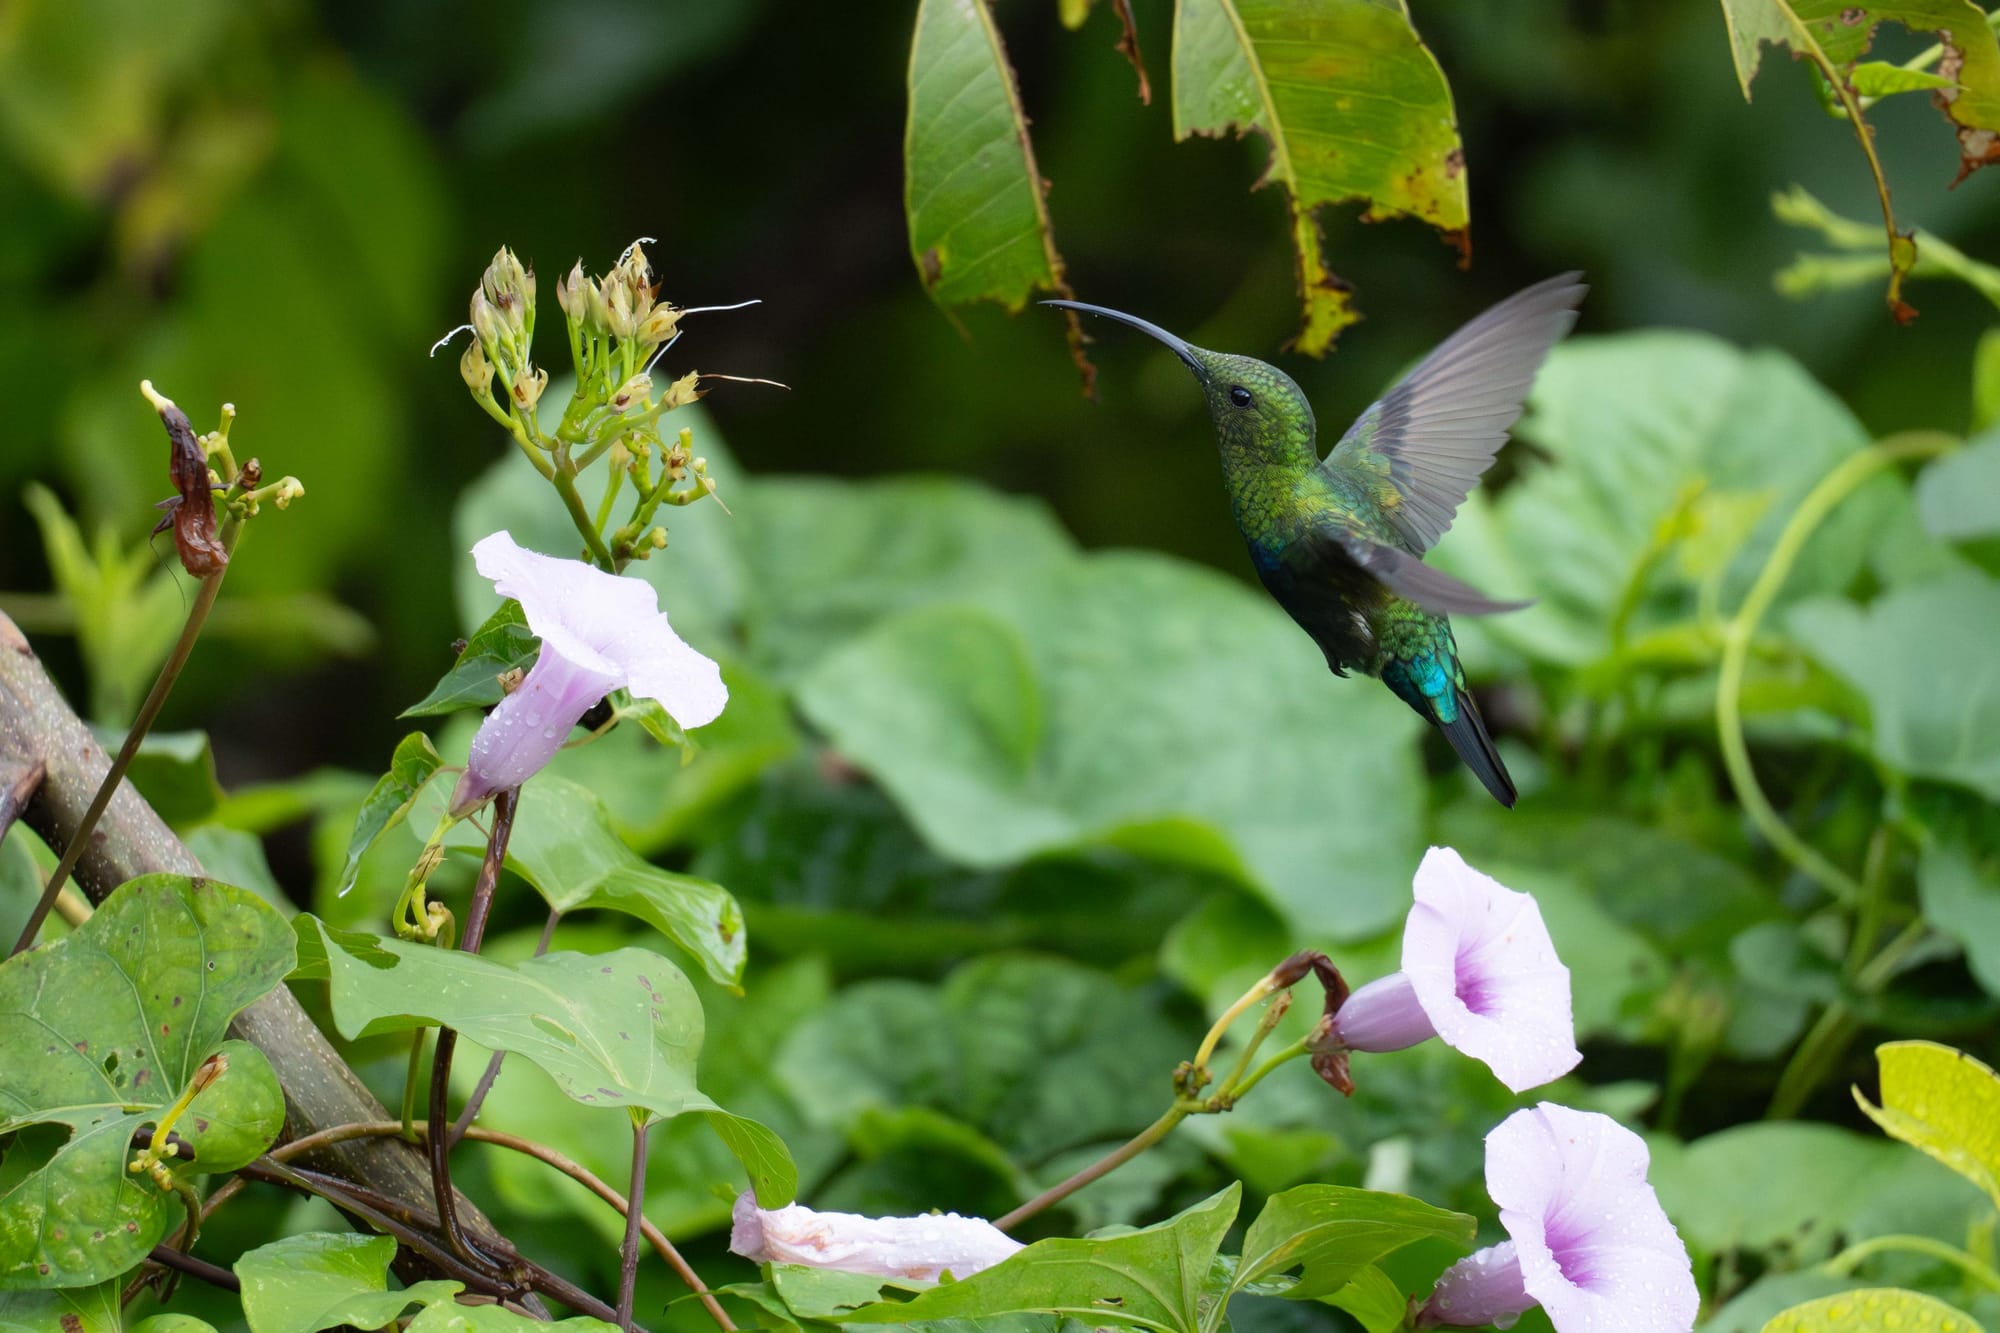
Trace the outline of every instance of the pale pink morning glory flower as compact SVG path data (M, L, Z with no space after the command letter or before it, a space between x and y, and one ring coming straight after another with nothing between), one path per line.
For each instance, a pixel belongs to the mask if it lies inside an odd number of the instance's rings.
M1643 1139L1607 1116L1546 1103L1514 1113L1487 1136L1486 1181L1510 1241L1478 1252L1447 1270L1419 1314L1417 1327L1507 1325L1530 1305L1541 1304L1558 1333L1688 1333L1700 1305L1686 1249L1646 1178L1649 1156Z
M1402 939L1402 970L1361 987L1346 999L1315 1043L1315 1053L1338 1061L1341 1051L1395 1051L1437 1035L1448 1045L1487 1064L1502 1082L1517 1093L1548 1082L1571 1070L1582 1058L1575 1045L1569 971L1560 961L1532 896L1510 890L1468 865L1452 848L1430 848L1415 875L1414 898Z
M753 1193L744 1192L734 1206L730 1250L753 1261L797 1264L862 1274L935 1281L945 1271L960 1279L999 1263L1024 1247L986 1220L954 1214L876 1218L841 1212L818 1212L796 1204L769 1211L757 1207Z
M525 551L503 530L481 540L471 549L477 568L502 596L518 600L542 649L519 687L502 699L484 721L472 742L468 766L453 795L451 813L463 816L500 791L519 786L549 762L583 714L612 690L623 687L636 696L657 700L682 727L699 727L718 717L728 697L717 664L684 643L673 631L651 585L638 579L613 575L581 562Z

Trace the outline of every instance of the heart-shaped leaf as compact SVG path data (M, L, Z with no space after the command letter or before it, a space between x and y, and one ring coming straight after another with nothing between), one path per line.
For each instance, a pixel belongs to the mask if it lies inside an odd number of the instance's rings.
M0 1290L0 1333L121 1333L121 1284L116 1279L92 1286L65 1290Z
M448 1280L429 1280L395 1292L387 1290L388 1268L397 1248L393 1237L317 1232L286 1237L243 1254L232 1267L240 1281L244 1317L253 1333L313 1333L343 1325L367 1331L392 1325L410 1305L448 1304L464 1284Z
M425 733L411 732L397 745L389 771L380 778L363 801L352 832L336 891L343 895L356 881L363 856L382 833L402 822L414 802L442 766L442 759Z
M1928 1295L1897 1288L1871 1288L1840 1293L1810 1301L1782 1312L1765 1323L1762 1333L1876 1333L1880 1330L1895 1329L1903 1333L1984 1333L1982 1325L1946 1303Z
M796 1190L796 1170L781 1140L759 1123L726 1112L696 1088L695 1069L705 1030L699 1001L686 977L667 959L632 947L598 955L553 953L511 965L462 952L331 929L314 917L302 915L295 920L299 941L299 977L328 979L334 1025L348 1039L447 1025L482 1047L519 1054L547 1072L568 1096L586 1105L642 1109L663 1116L700 1113L743 1165L763 1206L774 1207L790 1201Z
M1322 1298L1338 1292L1368 1267L1396 1249L1422 1239L1435 1238L1470 1244L1477 1228L1473 1217L1434 1207L1403 1195L1339 1186L1309 1183L1273 1196L1246 1232L1232 1291L1296 1267L1302 1270L1296 1282L1281 1293L1291 1299Z
M30 1287L83 1287L121 1273L138 1261L181 1215L181 1203L142 1174L129 1173L133 1136L182 1095L200 1064L221 1046L229 1068L197 1096L172 1129L193 1150L174 1171L189 1174L234 1170L266 1148L283 1123L283 1096L262 1054L244 1043L220 1043L231 1018L277 986L294 961L293 933L277 912L247 890L185 876L148 875L124 884L70 937L0 963L0 1133L19 1131L0 1191L0 1284Z
M468 639L453 666L422 701L403 711L401 717L429 716L496 704L505 694L499 678L507 672L530 667L538 654L539 642L527 625L520 602L508 598Z
M1859 1106L1889 1134L1923 1151L1981 1187L2000 1207L2000 1076L1977 1059L1949 1047L1926 1041L1897 1041L1877 1047L1882 1103L1877 1107L1856 1091Z

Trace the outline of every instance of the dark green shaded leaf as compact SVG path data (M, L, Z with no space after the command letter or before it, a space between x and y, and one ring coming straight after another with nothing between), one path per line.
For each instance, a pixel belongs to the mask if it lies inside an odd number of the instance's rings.
M1272 1197L1248 1229L1232 1286L1233 1291L1299 1267L1298 1281L1282 1294L1294 1300L1332 1296L1380 1258L1407 1244L1430 1238L1470 1244L1477 1226L1470 1216L1437 1208L1402 1195L1331 1185L1310 1183Z
M364 800L356 818L336 892L345 893L355 882L364 854L382 833L402 822L419 795L442 766L443 761L427 735L413 731L398 744L389 771L379 779Z
M399 717L433 716L468 708L488 707L498 703L505 693L498 677L510 671L527 669L537 656L539 642L527 626L524 612L518 602L508 598L469 638L454 664L424 699L403 711Z
M1270 161L1260 183L1276 180L1287 192L1305 321L1293 346L1313 356L1325 354L1339 330L1356 319L1346 283L1333 274L1324 257L1316 210L1327 205L1359 200L1369 222L1407 215L1428 222L1462 245L1469 218L1465 165L1450 89L1434 56L1415 32L1405 7L1360 0L1183 0L1177 6L1173 50L1174 137L1259 132L1270 141Z
M332 930L308 914L295 919L300 943L298 977L328 979L334 1025L348 1039L448 1025L482 1047L516 1053L540 1066L572 1099L591 1106L636 1108L667 1117L702 1114L744 1166L764 1206L781 1206L796 1192L796 1172L782 1143L767 1128L725 1111L695 1087L695 1065L704 1039L701 1006L684 974L664 957L631 948L598 955L552 953L511 965L468 953Z
M115 1279L93 1286L64 1290L0 1290L0 1333L122 1333L120 1296L121 1284Z
M1982 860L1962 842L1941 840L1923 850L1916 875L1924 919L1957 941L1965 952L1968 967L1990 995L2000 996L2000 876L1991 860Z
M0 1132L40 1125L27 1157L19 1144L8 1162L8 1187L0 1196L0 1279L12 1286L51 1288L89 1285L127 1270L156 1243L182 1212L178 1199L126 1170L133 1134L182 1094L200 1063L215 1051L232 1017L275 987L293 964L292 934L281 917L251 893L207 880L152 874L124 884L71 936L0 963L0 1105L7 1107ZM233 1170L268 1146L283 1122L283 1098L262 1054L243 1043L227 1043L229 1070L199 1095L174 1127L196 1154L178 1174Z

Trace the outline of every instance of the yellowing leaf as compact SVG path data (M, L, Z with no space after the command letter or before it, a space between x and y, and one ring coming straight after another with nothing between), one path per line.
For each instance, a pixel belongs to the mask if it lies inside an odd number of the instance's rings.
M1953 1307L1929 1296L1901 1289L1879 1288L1846 1292L1810 1301L1781 1312L1765 1324L1761 1333L1874 1333L1878 1330L1894 1328L1903 1333L1984 1333L1980 1324Z
M1173 56L1175 137L1260 132L1270 141L1270 162L1262 180L1282 183L1288 194L1304 314L1295 349L1315 356L1325 354L1339 330L1355 320L1349 286L1326 265L1315 210L1326 204L1361 200L1366 221L1409 215L1428 222L1462 245L1469 216L1464 162L1450 90L1434 57L1416 33L1402 4L1377 0L1177 0Z
M1882 1103L1877 1107L1856 1089L1855 1096L1862 1109L1891 1136L1913 1145L1977 1184L2000 1206L2000 1076L1979 1060L1945 1045L1924 1041L1898 1041L1877 1047Z

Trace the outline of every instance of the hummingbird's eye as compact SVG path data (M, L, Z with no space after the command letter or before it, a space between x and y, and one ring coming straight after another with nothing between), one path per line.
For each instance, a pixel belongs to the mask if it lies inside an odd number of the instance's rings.
M1229 388L1229 396L1232 403L1239 408L1247 408L1251 406L1254 400L1252 393L1245 387L1238 385Z

